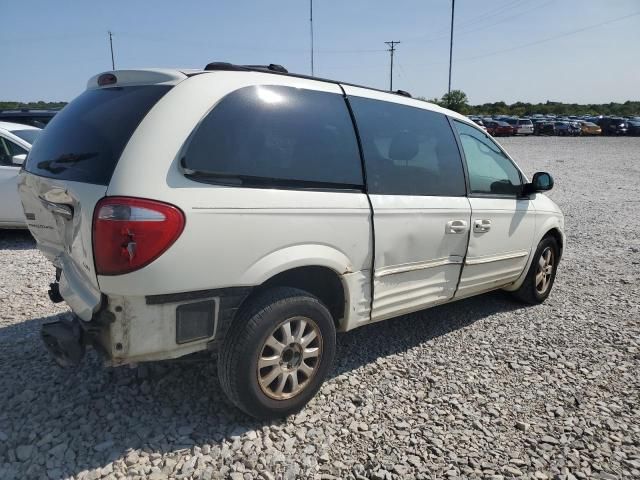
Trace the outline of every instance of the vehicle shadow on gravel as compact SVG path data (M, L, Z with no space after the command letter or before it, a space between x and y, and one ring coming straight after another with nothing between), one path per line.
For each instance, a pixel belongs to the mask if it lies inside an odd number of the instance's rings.
M465 327L496 313L512 311L526 307L522 303L515 301L508 293L497 291L483 295L432 308L400 317L362 327L338 336L338 346L336 356L336 363L332 377L348 372L375 361L379 358L403 352L435 338Z
M136 368L105 368L92 350L78 369L65 370L58 368L49 357L39 339L39 328L42 323L57 319L57 315L0 328L0 377L4 386L0 390L0 435L7 440L0 443L0 472L3 478L76 476L86 470L109 472L111 462L125 460L133 449L178 457L197 447L215 457L227 455L241 444L236 439L244 433L267 426L288 429L292 421L261 422L250 419L229 404L219 387L215 363L202 357L150 364ZM464 327L495 313L523 308L504 293L493 293L361 328L339 336L336 362L331 379L388 355L399 354L422 343ZM222 440L230 440L231 446L222 444Z
M0 249L5 250L26 250L36 248L36 242L28 230L14 229L0 229Z

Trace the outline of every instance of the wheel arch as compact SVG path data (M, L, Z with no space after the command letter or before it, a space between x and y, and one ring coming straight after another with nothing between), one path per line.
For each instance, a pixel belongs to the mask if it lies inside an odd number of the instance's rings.
M552 227L542 236L541 240L545 238L550 237L554 238L558 244L560 250L559 255L561 257L564 250L564 236L558 227Z
M512 284L503 289L507 291L515 291L521 286L525 279L528 272L535 252L540 242L545 238L549 236L555 238L559 245L560 249L560 257L561 259L565 246L565 236L563 232L563 227L561 217L552 216L547 219L538 231L538 235L534 239L526 266L519 278Z
M349 285L344 276L353 272L352 264L344 253L325 245L296 245L270 253L253 264L245 273L242 280L243 284L254 285L253 291L243 303L268 288L279 286L296 288L307 292L315 296L325 304L333 317L338 329L346 318L350 296Z
M346 314L346 300L348 296L347 285L343 282L341 277L336 271L324 266L310 265L285 270L270 278L254 290L254 295L274 287L290 287L305 291L319 299L329 309L335 324L338 329Z

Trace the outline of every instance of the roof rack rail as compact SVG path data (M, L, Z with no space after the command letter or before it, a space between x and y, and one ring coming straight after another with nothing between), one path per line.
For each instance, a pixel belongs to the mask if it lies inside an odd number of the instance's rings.
M203 69L206 71L243 71L264 72L298 78L349 86L404 96L409 98L413 98L409 92L402 90L398 90L394 91L379 89L367 86L350 83L337 80L318 77L294 73L289 73L287 69L281 65L276 64L262 65L239 65L226 62L211 62Z
M277 64L261 65L237 65L226 62L212 62L207 64L204 70L209 71L215 70L226 71L240 71L263 70L282 73L289 73L287 69L281 65Z
M283 73L289 73L287 69L281 65L277 64L270 64L266 66L260 65L245 65L246 68L255 69L262 69Z

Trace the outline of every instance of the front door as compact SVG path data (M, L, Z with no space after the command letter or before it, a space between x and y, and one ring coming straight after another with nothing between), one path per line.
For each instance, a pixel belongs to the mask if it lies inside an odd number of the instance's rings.
M345 86L352 107L360 135L365 161L368 190L373 211L374 255L372 320L377 321L414 311L451 299L455 292L467 246L470 217L470 205L466 197L462 162L450 124L444 115L417 107L358 97L359 89Z
M455 125L463 148L469 179L469 199L471 206L471 229L467 253L456 297L461 298L501 287L513 282L520 276L526 266L532 247L535 228L535 219L533 203L527 198L520 196L523 178L518 169L497 144L485 133L468 125L455 121Z

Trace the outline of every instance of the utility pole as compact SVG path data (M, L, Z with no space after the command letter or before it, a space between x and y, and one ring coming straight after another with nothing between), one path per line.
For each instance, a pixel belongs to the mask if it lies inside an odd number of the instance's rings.
M311 45L310 43L311 49L311 57L310 55L311 63L311 76L315 75L314 74L314 44L313 21L313 0L310 0L310 29Z
M384 43L391 47L387 50L390 52L390 85L389 90L393 92L393 62L395 49L395 45L402 43L399 41L389 41Z
M115 70L114 54L113 49L112 36L112 32L110 31L108 31L110 47L111 55L112 66L112 70Z
M452 55L453 45L454 23L455 0L452 0L451 9L451 17L450 40L450 45L449 68L448 91L450 95L451 90L452 65ZM449 94L448 99L450 96Z

